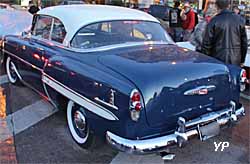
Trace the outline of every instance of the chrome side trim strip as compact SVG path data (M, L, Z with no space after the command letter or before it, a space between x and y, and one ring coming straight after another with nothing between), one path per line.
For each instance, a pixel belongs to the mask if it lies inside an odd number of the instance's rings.
M2 50L5 52L3 53L6 53L16 58L26 64L37 70L41 72L44 71L42 69L37 67L37 66L34 65L29 62L28 62L14 54L6 50Z
M59 82L45 73L43 73L42 77L42 81L60 93L69 99L82 106L91 112L92 112L105 119L114 121L115 120L119 120L115 114L114 114L110 111L102 106L99 105L78 93Z
M97 97L93 98L98 102L109 107L114 108L112 109L118 110L118 107L109 103L106 102L102 100Z

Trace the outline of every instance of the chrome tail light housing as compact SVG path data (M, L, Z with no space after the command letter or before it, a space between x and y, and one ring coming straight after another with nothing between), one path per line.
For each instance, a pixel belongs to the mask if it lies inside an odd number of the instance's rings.
M134 121L138 121L140 117L140 115L142 108L142 97L140 93L137 89L133 89L130 95L130 98L129 107L131 119Z
M248 81L247 77L247 73L245 69L242 69L240 73L240 90L241 92L245 90L246 88L246 84Z

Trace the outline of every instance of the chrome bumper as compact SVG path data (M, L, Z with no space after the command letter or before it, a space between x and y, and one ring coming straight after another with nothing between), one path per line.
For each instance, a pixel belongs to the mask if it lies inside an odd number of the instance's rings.
M240 116L245 116L245 111L243 105L240 109L235 109L235 103L231 101L231 108L222 110L221 111L213 112L200 116L201 117L186 122L185 118L179 118L177 130L172 134L155 138L142 140L132 140L123 138L112 133L108 131L106 134L106 138L107 142L115 148L121 151L134 154L147 154L161 151L165 149L170 146L177 145L180 147L190 139L195 136L199 136L202 141L201 135L200 128L205 127L204 125L210 125L216 123L220 127L228 123L232 122L236 122ZM205 136L204 140L210 137Z

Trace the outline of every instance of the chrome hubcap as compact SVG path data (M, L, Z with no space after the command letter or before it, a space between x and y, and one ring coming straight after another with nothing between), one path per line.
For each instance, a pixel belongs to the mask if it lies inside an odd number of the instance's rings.
M80 132L84 132L86 129L86 121L84 116L81 112L77 110L76 112L75 110L74 117L74 122L76 126L76 127Z

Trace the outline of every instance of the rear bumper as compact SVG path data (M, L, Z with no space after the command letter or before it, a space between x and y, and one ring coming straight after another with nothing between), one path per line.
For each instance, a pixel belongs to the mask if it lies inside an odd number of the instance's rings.
M177 130L172 134L167 135L150 139L140 140L132 140L123 138L108 131L106 134L106 138L107 142L115 148L121 151L134 154L147 154L161 151L165 149L170 146L177 145L180 147L190 139L193 137L198 136L202 139L210 138L206 136L201 137L201 133L200 128L206 127L215 123L220 127L227 124L231 122L237 122L240 117L245 115L245 111L243 105L240 109L235 109L235 103L231 101L231 107L228 109L224 109L216 112L212 112L201 116L198 118L188 121L183 118L179 118ZM208 128L208 132L209 130L211 128Z

